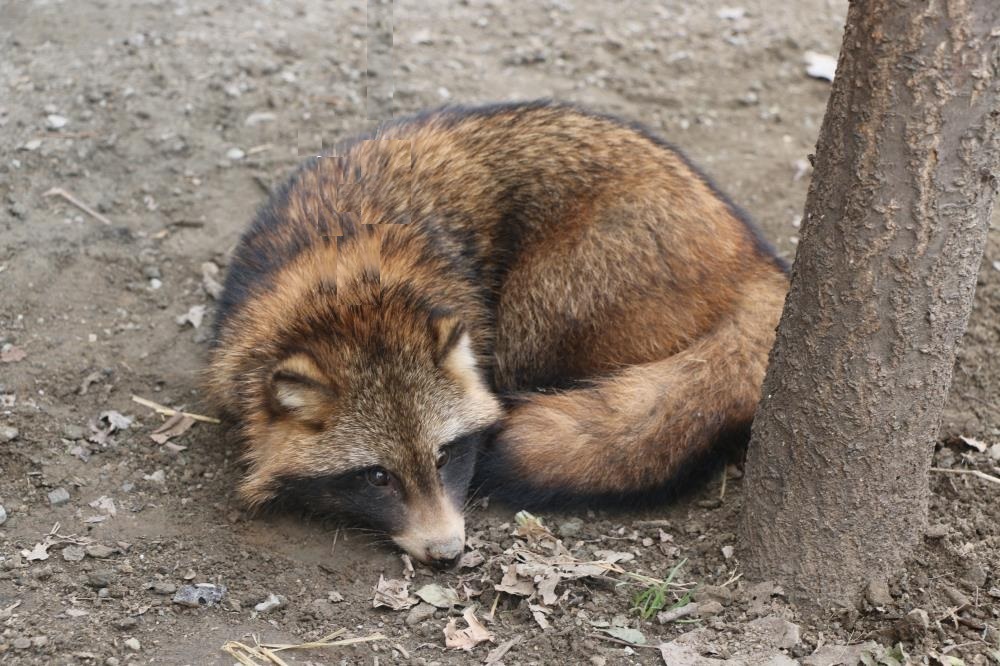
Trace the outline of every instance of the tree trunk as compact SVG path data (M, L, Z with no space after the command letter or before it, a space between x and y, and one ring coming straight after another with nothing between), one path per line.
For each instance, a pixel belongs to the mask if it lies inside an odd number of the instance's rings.
M791 285L763 388L748 456L741 532L747 576L780 582L791 599L809 613L857 601L866 580L885 577L898 570L927 527L929 467L958 344L967 323L987 233L1000 161L1000 3L995 0L871 0L851 2L838 70L822 128Z

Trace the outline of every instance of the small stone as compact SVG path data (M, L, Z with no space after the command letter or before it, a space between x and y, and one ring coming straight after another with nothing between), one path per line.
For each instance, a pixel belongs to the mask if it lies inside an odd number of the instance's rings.
M32 643L34 647L39 648L45 647L48 643L48 637L43 635L37 636L32 639Z
M85 547L85 551L86 555L92 558L98 558L98 559L110 557L115 551L113 548L100 544L93 544Z
M13 640L13 647L18 650L25 650L31 647L31 640L26 637L19 637Z
M865 592L865 596L868 601L873 607L880 608L891 606L893 604L893 600L889 590L886 580L872 580L868 585Z
M28 151L30 152L38 149L41 145L42 141L36 138L37 139L32 139L26 142L21 146L21 150Z
M85 553L84 549L78 546L71 545L66 547L62 550L62 557L65 561L74 562L80 561L85 557Z
M0 504L0 527L6 522L8 515L6 509Z
M116 628L123 630L128 630L133 628L137 626L138 622L135 617L125 617L116 622Z
M172 600L174 603L190 607L213 606L223 599L227 591L225 586L206 583L200 583L195 585L186 585L181 587L174 596Z
M99 588L105 588L109 586L113 580L114 576L112 571L106 569L102 569L91 572L88 576L87 583L90 587Z
M68 122L67 118L58 114L49 114L46 118L46 125L49 129L56 130L60 129L66 126Z
M336 616L336 612L331 602L326 599L317 599L311 602L311 607L316 617L323 620L333 620Z
M245 126L252 126L276 120L276 115L271 112L256 112L249 114L245 121Z
M19 436L19 432L17 428L10 426L0 426L0 442L9 442L15 440Z
M228 150L226 154L227 159L233 161L237 161L242 160L245 156L245 152L239 148L235 147Z
M943 591L952 603L952 604L960 609L968 607L971 603L969 598L959 590L950 586L946 586Z
M105 661L105 666L119 666L120 661L117 657L108 657Z
M151 584L149 587L155 594L167 595L174 594L178 587L172 583L164 581L158 581Z
M436 610L435 606L425 603L419 603L409 611L405 619L406 624L412 626L419 624L433 616Z
M54 507L62 506L70 501L70 496L68 491L64 487L60 487L53 490L48 493L48 499L51 506Z
M82 426L72 424L68 424L63 427L63 437L69 440L78 440L82 439L87 435Z
M583 529L583 521L578 518L572 518L557 525L557 533L564 538L569 538L577 535Z
M919 608L915 608L908 613L894 625L895 632L900 639L911 640L918 639L926 634L930 625L929 614L924 610Z
M263 613L282 608L287 604L287 599L283 596L270 593L266 599L253 607L255 611Z
M697 609L697 615L701 617L708 617L716 615L724 611L723 605L717 601L706 601L708 602L699 603Z
M141 650L141 645L138 639L133 637L125 640L124 643L125 647L132 651L137 652Z
M159 469L150 474L145 474L143 477L144 480L149 481L156 484L163 485L165 482L165 473L163 469Z
M161 271L158 266L152 264L148 264L143 267L143 274L145 278L150 279L156 278L158 279L162 277Z
M327 599L332 603L339 603L344 601L343 595L337 591L330 591L327 595Z
M772 615L754 620L747 624L747 628L752 630L759 635L761 641L778 648L791 649L801 643L801 636L800 627L776 615Z
M695 600L701 603L713 601L719 602L722 606L727 606L732 602L734 597L732 592L728 588L712 585L704 585L696 590L694 594Z
M988 577L987 572L978 562L972 562L965 567L962 578L963 582L972 588L981 587L985 587Z

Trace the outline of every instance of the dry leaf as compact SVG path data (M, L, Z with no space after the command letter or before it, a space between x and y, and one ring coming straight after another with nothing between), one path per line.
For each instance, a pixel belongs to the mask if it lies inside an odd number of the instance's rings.
M558 599L558 595L555 592L556 585L563 579L557 572L552 572L542 577L538 582L537 587L538 593L542 601L546 605L554 605Z
M971 437L961 436L959 437L965 444L981 453L987 451L987 444L977 439Z
M547 613L551 613L551 610L541 605L533 604L528 603L528 607L533 617L542 630L545 630L551 627L545 616Z
M170 439L182 435L195 424L195 420L184 414L178 412L171 416L158 428L150 434L151 439L158 444L164 444Z
M633 553L607 550L598 550L593 553L597 557L602 561L612 564L619 562L627 562L632 560L636 557Z
M535 541L545 539L555 539L551 532L541 523L540 519L526 511L521 510L515 516L515 521L517 525L513 535Z
M488 641L492 642L496 640L493 634L483 626L475 616L475 606L469 606L463 612L463 618L468 625L467 629L457 629L457 618L451 618L444 629L445 647L470 651L481 642Z
M459 562L459 568L473 568L482 564L485 560L485 558L479 550L473 550L463 554Z
M409 608L417 604L419 599L410 596L408 592L409 582L395 579L386 579L381 574L374 592L373 608L387 607L393 610L401 610Z
M493 586L495 590L518 596L531 596L534 592L534 586L530 580L519 579L516 569L513 565L508 567L500 583Z
M31 561L40 561L47 560L49 556L48 549L51 544L47 542L42 542L35 545L32 550L22 550L21 553L26 560Z
M455 590L435 584L427 584L415 592L416 596L427 603L438 608L447 609L459 603L459 595Z
M645 636L639 631L635 629L624 627L610 627L608 628L601 628L597 630L623 641L635 645L643 645L647 642Z

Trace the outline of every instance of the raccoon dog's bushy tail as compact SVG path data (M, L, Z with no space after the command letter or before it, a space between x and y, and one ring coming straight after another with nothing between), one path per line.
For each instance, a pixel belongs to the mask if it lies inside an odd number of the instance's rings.
M724 462L727 448L746 443L784 298L785 287L780 278L746 286L736 309L725 316L711 332L669 358L625 368L613 375L597 379L587 386L559 393L526 395L513 406L496 441L484 452L480 477L491 496L519 506L563 504L582 501L644 503L674 493L693 472Z

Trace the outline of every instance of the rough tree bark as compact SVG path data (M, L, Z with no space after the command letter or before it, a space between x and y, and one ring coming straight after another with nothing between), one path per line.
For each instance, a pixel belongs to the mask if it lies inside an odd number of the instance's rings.
M777 581L800 607L813 612L856 601L866 580L885 577L898 568L926 529L929 466L958 343L965 330L988 229L1000 156L1000 3L995 0L857 0L850 3L840 61L821 131L792 280L756 417L747 465L741 534L747 575Z

